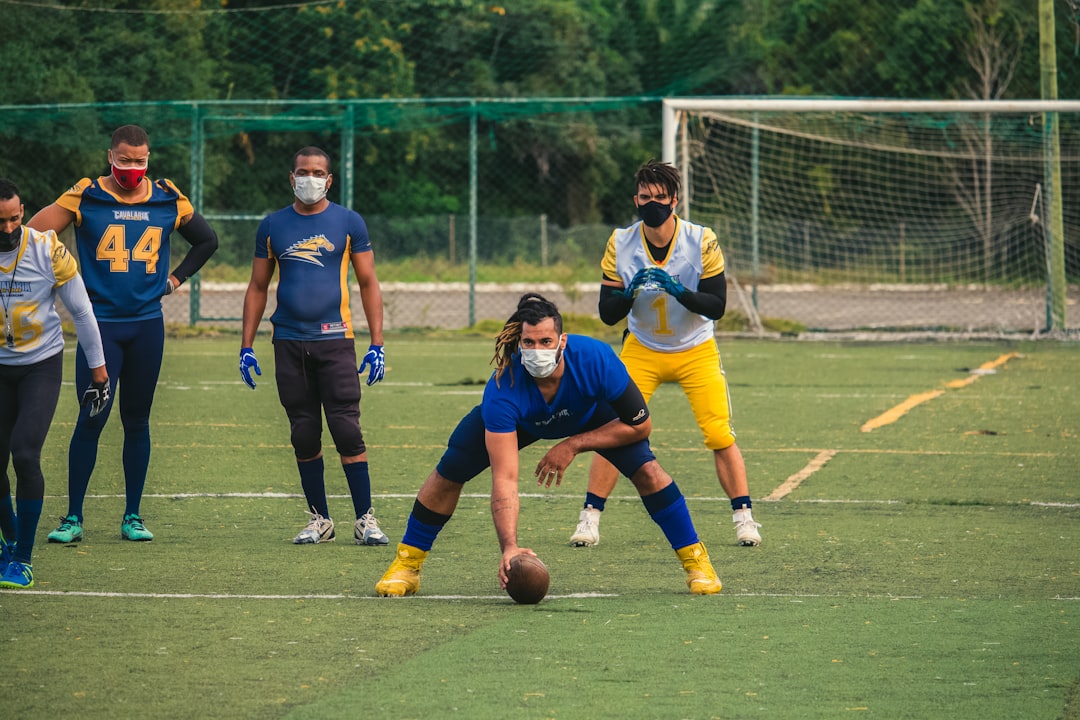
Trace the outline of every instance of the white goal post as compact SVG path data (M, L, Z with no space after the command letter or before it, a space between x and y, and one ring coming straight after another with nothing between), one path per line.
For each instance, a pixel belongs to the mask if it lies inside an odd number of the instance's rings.
M670 98L663 101L663 159L676 165L684 178L679 210L683 217L716 228L728 260L728 270L751 289L747 317L777 318L814 331L896 330L942 332L1031 332L1080 330L1076 280L1080 275L1080 101L1001 100L997 101L781 98Z

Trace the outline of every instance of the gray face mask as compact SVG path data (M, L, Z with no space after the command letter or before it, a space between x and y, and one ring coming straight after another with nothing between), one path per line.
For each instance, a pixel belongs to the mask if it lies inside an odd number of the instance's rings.
M22 238L22 227L21 225L13 231L9 232L0 230L0 252L9 252L17 248Z
M294 195L305 205L313 205L319 202L326 196L327 188L327 178L320 178L312 176L296 176L295 181Z

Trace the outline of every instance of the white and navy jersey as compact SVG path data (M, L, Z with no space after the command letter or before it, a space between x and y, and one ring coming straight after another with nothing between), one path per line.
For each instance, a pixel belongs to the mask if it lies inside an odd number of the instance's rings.
M366 224L358 213L331 202L325 210L313 215L301 215L290 205L265 217L257 230L254 257L277 261L279 275L276 295L277 305L271 317L274 339L313 341L354 337L350 305L348 282L353 254L372 251Z
M29 365L46 359L63 350L64 344L60 318L55 307L56 289L77 275L76 261L53 231L40 232L24 226L22 241L17 249L0 255L0 328L11 328L14 348L7 346L6 333L0 332L0 365Z
M716 235L712 229L685 221L676 216L676 231L663 261L655 261L649 250L641 222L614 231L608 241L602 263L604 277L621 279L627 287L640 268L659 267L691 291L697 291L700 280L718 275L724 271L724 259ZM662 289L645 285L637 295L628 317L628 329L646 347L661 352L679 352L696 346L713 338L715 321L689 310Z
M169 180L146 183L146 195L135 201L127 202L105 189L102 177L95 180L83 178L57 200L55 204L75 213L75 232L82 275L98 321L146 320L162 316L161 301L169 274L170 234L178 228L182 218L193 213L194 209L187 197Z

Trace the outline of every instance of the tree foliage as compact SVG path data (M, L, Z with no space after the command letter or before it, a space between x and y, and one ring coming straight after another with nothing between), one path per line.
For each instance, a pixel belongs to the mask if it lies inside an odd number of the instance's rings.
M456 98L600 98L679 95L776 94L940 98L968 97L974 91L1002 98L1039 96L1038 18L1027 0L972 0L947 4L933 0L504 0L318 0L301 4L256 0L71 0L49 5L21 0L0 0L7 26L29 31L8 33L0 51L5 67L0 129L7 150L0 160L0 173L21 178L42 201L103 164L107 133L121 122L154 123L155 164L181 176L188 171L186 148L188 128L176 117L128 118L117 112L51 114L38 121L25 106L142 101L251 100L295 101L295 106L266 111L279 116L272 132L241 113L217 120L207 140L206 192L220 209L259 211L287 202L283 161L300 142L321 142L334 152L341 136L338 118L308 116L302 103L309 100ZM578 112L532 107L524 113L507 103L483 105L479 131L482 165L503 180L486 189L482 211L501 215L548 214L561 225L625 221L632 189L626 186L637 164L659 154L659 114L654 106L629 105L608 111L584 106ZM355 174L355 198L367 211L396 215L465 212L469 177L459 158L469 139L461 103L411 115L389 104L356 121L356 153L366 171ZM1061 52L1059 95L1080 97L1076 59ZM1074 2L1065 2L1058 25L1058 48L1072 48L1077 25ZM50 124L49 141L24 130L36 122ZM46 155L54 176L26 174ZM972 62L990 47L989 65Z

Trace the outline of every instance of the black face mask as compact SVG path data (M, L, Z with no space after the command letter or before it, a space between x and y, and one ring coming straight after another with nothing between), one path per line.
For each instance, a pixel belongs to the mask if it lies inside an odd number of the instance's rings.
M22 227L20 226L11 232L8 232L0 230L0 252L9 252L17 248L22 238Z
M647 226L655 228L663 225L673 212L673 208L671 205L662 203L657 201L651 201L638 207L638 213L641 219Z

